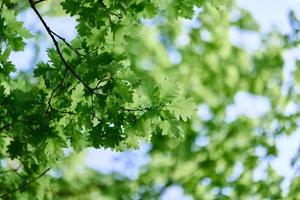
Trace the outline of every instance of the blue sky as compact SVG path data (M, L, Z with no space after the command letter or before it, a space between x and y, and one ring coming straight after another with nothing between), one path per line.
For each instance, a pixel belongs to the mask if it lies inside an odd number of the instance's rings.
M279 27L284 32L289 30L289 26L287 16L288 11L291 9L295 10L299 15L300 11L300 0L237 0L238 3L241 7L246 9L252 13L254 17L260 24L263 31L269 30L275 25Z
M300 15L300 0L238 0L238 5L250 11L261 26L261 31L268 31L275 27L275 26L283 32L289 31L289 26L287 16L288 10L293 9ZM90 149L86 159L87 166L100 170L105 173L109 173L112 171L122 172L129 177L136 177L139 166L144 164L150 159L145 155L149 146L143 144L141 150L137 151L127 151L123 153L118 153L107 150L94 150ZM259 179L264 177L263 169L270 163L273 165L278 173L286 177L286 181L283 186L285 189L288 185L288 180L292 177L294 172L289 166L291 157L295 154L299 145L300 137L299 131L290 137L283 136L275 142L279 148L279 155L277 159L273 160L262 160L261 165L257 171L255 178ZM228 121L233 120L238 116L243 114L254 118L263 114L268 111L269 103L264 97L259 97L242 92L236 95L234 104L229 106L228 117ZM68 17L60 18L53 18L47 17L46 20L48 24L55 32L69 40L77 36L74 28L76 23L74 19ZM32 63L34 41L28 39L28 44L24 52L16 52L11 55L10 59L15 63L19 70L28 70ZM233 30L231 36L233 43L246 46L250 51L259 47L257 36L255 35L240 33ZM25 22L25 26L35 33L43 29L41 25L31 11L27 11L19 16L19 19ZM295 59L300 57L298 49L285 52L284 56L285 58L285 70L286 78L289 78L288 72L294 69L294 65ZM175 186L168 190L162 199L183 199L183 193L180 187ZM209 110L203 105L199 112L200 116L209 117ZM51 44L50 40L45 40L40 45L42 48L41 52L45 52L44 50ZM250 102L255 102L257 110L247 109ZM47 57L45 53L42 53L38 60L45 60ZM292 112L296 109L292 104L287 112ZM265 153L258 149L256 153L260 154ZM129 167L134 170L128 170Z

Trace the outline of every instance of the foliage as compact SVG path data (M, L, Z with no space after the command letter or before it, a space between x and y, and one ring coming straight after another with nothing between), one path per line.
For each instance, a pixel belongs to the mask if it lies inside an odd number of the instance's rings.
M47 5L47 1L29 1L25 3L14 0L0 0L0 23L0 160L0 197L4 199L158 199L170 186L177 185L183 187L185 193L197 199L298 199L299 178L294 177L289 191L286 195L280 186L283 180L269 164L264 180L256 180L251 177L261 161L277 156L275 140L282 135L294 133L297 128L298 113L285 114L286 107L293 103L297 104L299 79L295 78L285 94L282 89L286 84L283 76L284 50L298 46L299 22L295 14L289 15L293 32L286 35L274 31L267 34L260 33L258 26L249 13L239 8L230 0L150 0L113 0L64 0L58 5L54 3L52 7L61 6L65 13L76 18L78 36L69 43L49 27L43 17L40 6ZM116 151L138 148L141 141L151 143L151 162L140 170L138 178L133 180L118 174L105 175L90 169L78 171L79 153L88 147L100 148L110 148ZM29 8L44 27L45 33L54 45L47 50L49 61L38 63L31 75L19 73L15 78L11 74L16 68L9 59L11 51L23 51L27 38L35 37L16 18L17 14ZM233 103L235 95L242 91L269 98L271 109L257 120L243 115L231 121L226 120L227 107ZM229 32L234 27L242 31L253 31L261 37L261 48L250 53L246 48L230 43ZM207 119L196 115L197 105L208 106L211 117ZM168 55L172 50L181 54L181 60L177 63L173 62ZM187 34L190 42L183 44L177 41L183 34ZM202 146L196 145L199 138L205 138L210 142ZM199 26L188 26L183 23L192 18ZM258 147L264 149L265 153L262 157L255 153ZM64 152L64 148L72 148L75 152L68 156ZM151 19L152 26L144 24L144 19ZM237 175L236 169L242 165L242 172ZM232 18L232 12L238 13L238 17ZM297 155L292 163L297 164Z

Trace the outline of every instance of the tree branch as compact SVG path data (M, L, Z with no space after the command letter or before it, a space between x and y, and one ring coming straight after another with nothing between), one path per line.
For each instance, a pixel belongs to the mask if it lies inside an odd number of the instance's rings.
M46 174L51 168L48 168L45 170L39 175L31 180L27 182L25 182L19 185L20 186L8 192L1 195L0 198L1 199L2 199L16 192L17 192L30 185Z
M91 108L93 116L100 122L101 121L100 117L98 117L95 111L94 98L93 94L91 97L92 109Z
M62 87L67 76L68 69L66 67L65 72L63 78L59 84L55 87L51 94L49 99L48 100L48 105L47 112L49 112L49 110L53 108L51 104L51 102L53 98L56 91L57 90L61 87Z
M80 76L76 73L72 67L71 68L62 54L61 50L60 49L57 41L55 38L55 36L52 31L47 24L35 6L35 2L32 0L28 0L32 9L38 17L46 30L48 34L51 38L58 54L60 58L67 70L69 70L77 80L83 84L91 93L94 93L94 90L86 83L82 80Z
M82 54L68 42L66 41L67 40L53 31L51 29L51 33L61 40L72 50L79 56L82 57L86 56Z
M34 1L34 3L35 5L44 1L46 0L36 0L38 1Z

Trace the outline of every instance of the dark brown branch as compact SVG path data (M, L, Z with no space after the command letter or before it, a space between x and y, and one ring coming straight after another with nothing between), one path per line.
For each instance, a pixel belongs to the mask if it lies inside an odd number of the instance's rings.
M100 80L99 80L95 87L92 89L96 90L99 89L99 85L102 84L100 83L104 81Z
M91 102L92 100L91 104L92 102L92 113L95 118L99 121L101 121L101 120L97 115L95 111L94 100L94 95L91 96Z
M27 182L26 181L24 182L16 188L8 192L1 195L0 198L1 199L2 199L10 195L23 189L30 185L46 174L51 168L48 168L45 170L39 175L31 180Z
M97 91L96 90L100 89L100 85L102 82L110 80L112 78L109 76L105 76L103 80L98 80L97 84L96 85L93 89L93 90Z
M37 0L39 1L34 1L34 3L35 5L44 1L46 0Z
M49 112L49 110L53 108L51 104L51 102L53 98L55 93L59 88L63 86L65 80L67 75L68 70L66 67L65 72L63 78L59 84L55 87L51 94L49 99L48 100L48 105L47 112Z
M116 17L120 20L122 17L122 15L115 13L110 11L108 7L104 4L102 0L97 1L101 4L100 5L105 11L110 23L110 24L112 28L113 24L111 16L112 15Z
M109 20L109 22L112 28L112 24L113 25L109 10L103 2L102 0L97 1L99 2L101 7L104 9L107 16Z
M61 40L72 50L79 56L81 57L85 57L86 56L82 54L77 50L79 49L74 48L70 43L66 41L67 40L53 31L51 29L51 33Z
M52 32L52 31L47 24L35 6L35 2L32 0L28 0L30 4L31 7L40 20L46 30L48 34L51 38L55 46L57 52L60 58L67 70L69 70L77 80L83 84L91 93L94 93L94 90L86 83L82 80L80 76L76 73L72 67L70 67L66 60L62 54L62 53L59 47L57 40L56 41L55 36Z

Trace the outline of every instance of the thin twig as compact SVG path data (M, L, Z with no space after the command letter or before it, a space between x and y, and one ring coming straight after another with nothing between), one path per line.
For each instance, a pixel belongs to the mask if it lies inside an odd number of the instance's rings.
M43 176L52 168L48 168L45 170L39 175L31 180L27 182L26 181L23 183L19 185L20 186L8 192L1 195L0 198L1 199L21 190L26 187L30 185Z
M51 104L51 102L53 98L56 91L57 90L61 87L62 87L67 76L68 69L66 67L65 72L63 78L61 81L55 88L52 92L49 99L48 100L48 105L47 112L49 112L49 110L53 108Z
M76 73L72 67L70 67L66 60L62 54L62 53L59 47L57 40L56 40L54 35L49 27L39 12L35 6L35 2L32 0L28 0L30 4L31 7L40 20L46 30L48 34L51 38L55 46L57 52L61 60L67 69L68 70L72 73L75 78L80 82L92 93L94 93L94 90L86 83L82 80L80 76Z
M110 15L110 11L109 10L103 2L104 1L100 0L98 1L103 9L104 9L107 16L109 20L111 28L113 25L113 23Z
M99 89L99 86L101 82L104 82L101 80L99 80L95 87L92 89L96 90Z
M44 1L46 0L39 0L34 2L35 5Z
M70 43L66 41L67 40L53 31L51 29L51 33L61 40L72 50L79 56L81 57L85 57L86 56L82 54L77 50L79 49L74 48Z
M93 90L97 90L100 89L100 84L111 79L111 77L109 76L105 76L103 80L98 80L97 84L96 85L93 89Z
M94 95L91 96L92 109L92 113L95 118L99 121L101 121L101 120L97 115L95 112L94 99Z

